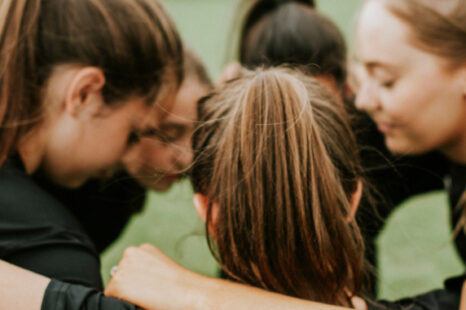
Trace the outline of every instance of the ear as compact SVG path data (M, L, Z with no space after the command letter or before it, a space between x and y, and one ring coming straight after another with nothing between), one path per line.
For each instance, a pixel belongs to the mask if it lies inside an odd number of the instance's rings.
M206 222L207 214L207 210L209 202L208 198L204 195L199 193L195 193L193 199L194 206L199 216L203 221L204 223Z
M207 217L207 210L210 202L208 197L200 193L195 193L193 200L194 205L197 212L200 217L204 222L205 224ZM216 234L215 234L218 218L218 204L214 202L213 204L212 202L212 211L211 216L212 216L210 224L208 228L209 232L214 239L216 238Z
M102 89L105 84L105 77L102 71L95 67L85 67L78 70L71 80L65 95L65 108L67 112L74 116L78 116L83 111L92 106L91 103L95 103L95 99L100 98Z
M350 205L351 209L351 219L354 219L355 216L361 200L363 190L363 186L362 181L358 180L357 184L356 189L354 192L351 197Z

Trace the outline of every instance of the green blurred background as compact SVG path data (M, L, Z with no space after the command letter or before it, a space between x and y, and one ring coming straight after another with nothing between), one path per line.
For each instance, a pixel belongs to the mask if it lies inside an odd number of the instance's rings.
M462 273L463 267L452 245L446 194L441 191L414 198L399 207L389 220L378 241L380 252L380 284L379 297L391 299L423 292L430 289L441 287L443 280L449 276ZM192 191L188 181L183 181L164 194L151 192L143 213L133 218L119 240L102 255L102 272L104 279L108 281L110 268L118 262L124 249L129 246L150 243L156 245L168 255L188 268L207 275L216 276L218 269L208 250L205 240L203 225L192 207ZM241 24L237 14L247 1L229 0L161 0L174 19L183 38L199 55L205 63L211 76L215 80L225 64L234 58L237 33L233 30ZM339 26L350 43L355 28L357 12L362 0L319 0L318 8L330 16Z

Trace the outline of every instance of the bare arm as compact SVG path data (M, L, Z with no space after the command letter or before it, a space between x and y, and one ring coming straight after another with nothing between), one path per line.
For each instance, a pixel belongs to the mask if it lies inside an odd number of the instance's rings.
M0 260L0 309L33 310L40 310L45 290L51 279L45 277L10 264Z
M106 295L123 299L149 310L175 310L179 309L226 310L246 309L265 310L291 309L296 310L333 310L350 309L334 306L326 305L290 297L219 279L208 278L185 269L174 262L157 249L149 245L144 245L138 248L130 248L126 250L123 258L105 291ZM361 309L366 309L363 301Z

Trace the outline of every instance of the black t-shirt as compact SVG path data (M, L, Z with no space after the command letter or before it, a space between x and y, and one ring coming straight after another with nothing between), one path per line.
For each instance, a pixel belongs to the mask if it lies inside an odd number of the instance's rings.
M82 226L96 246L97 250L101 253L112 243L118 238L131 217L142 210L146 197L147 190L140 185L125 172L120 172L111 178L106 180L93 179L87 182L82 186L76 189L68 189L55 185L39 174L34 175L36 183L58 200L70 210Z
M32 178L26 174L19 158L15 157L7 160L0 168L0 258L13 264L49 277L69 283L65 285L75 289L66 291L71 301L64 305L58 297L52 284L45 295L42 310L59 309L115 310L122 309L138 309L134 306L119 300L105 297L101 292L102 288L99 254L93 243L82 226L71 212L60 202L36 184Z
M464 282L466 278L465 275L450 279L445 282L445 288L441 290L437 290L416 296L407 298L392 302L386 301L372 302L367 300L368 310L443 310L458 310L460 305L462 288Z

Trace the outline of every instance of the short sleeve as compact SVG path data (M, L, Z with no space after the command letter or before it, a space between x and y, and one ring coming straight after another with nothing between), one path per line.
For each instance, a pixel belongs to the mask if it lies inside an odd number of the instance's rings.
M140 308L124 301L109 297L107 297L97 290L92 288L86 287L81 285L65 283L57 280L51 280L45 292L43 301L41 306L41 310L135 310Z

